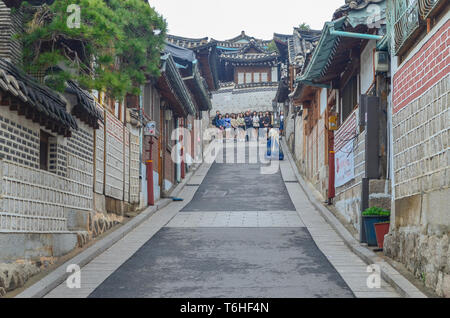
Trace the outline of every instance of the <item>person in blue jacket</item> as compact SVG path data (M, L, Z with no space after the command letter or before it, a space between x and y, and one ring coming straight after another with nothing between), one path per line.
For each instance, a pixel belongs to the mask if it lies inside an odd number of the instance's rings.
M231 128L231 119L229 114L226 114L224 119L225 123L225 124L224 128L227 129Z
M226 129L225 128L225 120L224 120L222 115L219 115L218 119L216 121L216 127L222 130Z

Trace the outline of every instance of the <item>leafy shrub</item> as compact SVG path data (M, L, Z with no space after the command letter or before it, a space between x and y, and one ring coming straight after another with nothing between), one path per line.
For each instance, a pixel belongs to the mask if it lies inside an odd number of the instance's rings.
M391 212L378 207L373 207L368 209L363 212L363 216L390 216L391 214Z
M19 37L23 44L23 64L25 71L31 74L45 73L50 80L47 84L58 91L65 91L64 81L70 79L75 79L87 89L93 89L106 92L109 97L121 99L128 94L138 95L140 91L139 87L145 83L148 75L158 77L160 73L160 54L165 45L167 26L166 20L143 0L57 0L51 6L45 5L37 8L27 3L23 4L25 26L24 31ZM66 10L71 3L81 7L80 28L71 28L67 22L71 13Z

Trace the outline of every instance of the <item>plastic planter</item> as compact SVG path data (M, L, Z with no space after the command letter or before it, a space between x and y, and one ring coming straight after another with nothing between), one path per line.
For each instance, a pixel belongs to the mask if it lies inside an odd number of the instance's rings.
M369 246L376 246L378 245L376 233L375 228L375 224L389 222L390 220L390 216L363 216L363 220L366 232L367 242Z
M374 225L377 239L378 246L381 250L382 249L384 248L384 244L385 236L389 233L390 227L390 223L378 223Z

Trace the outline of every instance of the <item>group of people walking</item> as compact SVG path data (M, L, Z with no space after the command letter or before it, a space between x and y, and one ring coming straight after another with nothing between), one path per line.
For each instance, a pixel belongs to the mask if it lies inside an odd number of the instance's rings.
M218 128L222 130L231 129L236 129L240 128L244 130L247 130L251 128L257 129L262 128L273 128L273 121L271 112L265 112L267 113L259 112L260 113L247 111L246 113L234 114L229 114L223 115L218 111L213 121L213 125Z
M240 129L244 131L247 130L256 130L257 136L259 129L265 129L269 130L274 127L273 124L274 118L273 113L268 111L266 113L253 111L255 112L248 111L244 113L236 114L228 114L222 115L218 110L212 124L216 127L224 131L230 129L236 131ZM280 133L282 133L284 126L284 115L281 111L280 116Z

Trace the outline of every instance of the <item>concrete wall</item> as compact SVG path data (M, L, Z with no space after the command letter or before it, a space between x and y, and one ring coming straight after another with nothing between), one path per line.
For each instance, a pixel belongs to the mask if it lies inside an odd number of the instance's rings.
M43 258L50 258L63 256L67 254L77 247L78 242L77 238L77 234L73 233L49 234L39 233L30 234L10 233L8 234L0 233L0 263L12 263L21 260L37 261Z
M276 95L277 87L267 87L265 88L241 89L223 89L213 93L212 104L213 102L213 109L210 115L214 116L217 110L223 114L230 113L237 113L246 112L247 110L256 111L273 111L272 102Z
M450 37L450 29L449 14L447 14L437 26L415 47L407 58L398 68L394 76L393 109L393 140L394 148L393 161L395 196L394 198L395 212L392 218L391 232L386 239L386 254L391 257L405 264L409 270L424 281L426 285L442 296L450 297L450 250L449 246L450 226L450 168L449 153L450 83L449 68L450 60L448 44Z

